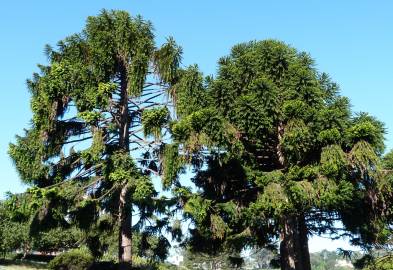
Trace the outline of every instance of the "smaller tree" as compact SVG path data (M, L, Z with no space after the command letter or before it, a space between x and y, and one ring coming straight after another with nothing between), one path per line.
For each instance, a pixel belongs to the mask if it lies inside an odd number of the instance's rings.
M0 242L1 252L8 253L22 252L24 256L33 251L38 251L43 253L60 252L69 249L78 247L82 243L85 236L82 231L74 226L68 226L68 228L55 228L48 230L35 232L31 225L33 216L26 204L27 202L25 194L14 195L8 194L8 198L0 204Z

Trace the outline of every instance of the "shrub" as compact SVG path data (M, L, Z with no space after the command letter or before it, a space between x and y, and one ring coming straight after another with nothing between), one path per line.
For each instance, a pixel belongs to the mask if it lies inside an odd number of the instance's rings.
M48 265L49 269L54 270L85 270L87 269L93 264L94 260L93 256L91 255L87 249L74 249L56 256Z

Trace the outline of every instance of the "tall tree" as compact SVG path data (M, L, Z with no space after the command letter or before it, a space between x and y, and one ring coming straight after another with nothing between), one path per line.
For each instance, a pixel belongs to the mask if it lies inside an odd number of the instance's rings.
M193 180L199 191L194 193L184 187L174 190L185 203L184 212L196 225L191 231L190 243L197 249L215 253L224 247L239 249L252 245L271 246L276 239L280 239L281 270L310 270L310 260L308 245L309 234L330 233L336 237L349 232L355 244L366 245L385 242L388 225L387 220L390 208L391 184L382 179L380 167L380 156L384 148L382 123L364 113L355 115L351 113L348 99L339 95L338 86L325 74L317 71L310 56L278 41L268 40L240 44L233 47L230 55L220 59L216 78L209 78L204 82L203 77L197 70L176 88L178 99L189 100L187 107L176 106L181 119L172 125L175 144L180 150L180 155L172 155L173 164L184 164L189 161L195 166L196 174Z
M88 18L86 25L82 32L68 37L58 43L56 48L45 47L49 62L47 66L39 65L40 73L35 73L28 84L31 94L32 124L23 136L18 136L15 144L10 144L9 153L23 181L33 187L29 192L36 214L32 225L39 228L62 225L69 218L85 229L98 219L101 209L116 218L119 231L119 260L126 267L132 263L132 212L137 210L140 218L133 229L141 229L148 218L157 221L149 227L152 234L165 225L153 215L164 208L163 201L158 200L150 175L159 171L158 159L163 143L168 137L165 130L169 121L171 100L167 91L176 79L182 49L170 38L160 48L156 47L151 23L139 17L132 17L125 11L103 11L97 16Z

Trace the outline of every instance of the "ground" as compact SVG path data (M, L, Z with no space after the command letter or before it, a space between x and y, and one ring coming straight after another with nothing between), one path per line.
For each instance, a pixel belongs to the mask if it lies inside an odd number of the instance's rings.
M20 265L10 265L4 266L0 265L0 270L33 270L38 269L33 267L32 266Z
M1 261L0 259L0 270L36 270L40 269L42 270L46 269L44 264L36 263L24 262L16 261L12 262L8 261Z

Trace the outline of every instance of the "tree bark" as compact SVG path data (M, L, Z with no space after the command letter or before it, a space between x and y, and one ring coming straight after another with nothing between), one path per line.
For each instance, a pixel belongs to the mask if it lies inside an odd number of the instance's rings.
M131 268L132 262L132 205L129 201L127 197L129 196L129 187L126 183L123 187L120 194L119 203L119 222L120 226L119 233L119 270L127 270Z
M123 183L119 199L119 215L118 219L119 225L119 250L118 254L119 260L119 270L127 270L131 269L132 263L132 203L129 191L129 183ZM128 154L130 141L129 135L130 119L128 105L128 92L127 88L128 84L126 64L121 60L120 73L120 93L119 120L120 124L119 131L119 148Z
M119 120L120 124L119 131L119 148L123 150L128 152L129 150L130 139L129 136L129 129L131 120L129 115L128 100L128 91L127 89L128 85L127 72L126 67L122 67L120 73L121 73L120 78L120 94L119 115L120 119Z
M309 249L308 242L308 232L307 225L306 223L304 214L300 214L298 218L298 230L299 234L298 237L299 241L298 248L300 255L299 254L300 259L298 260L302 262L302 270L311 270L311 266Z
M282 223L281 234L280 239L281 237L280 250L281 270L297 270L296 268L295 245L294 240L295 242L295 219L293 216L283 217Z
M311 270L309 251L308 245L307 228L304 215L303 214L299 215L291 215L287 216L282 219L281 239L280 248L281 270Z
M308 230L304 214L302 213L298 215L288 215L283 218L281 223L280 248L281 270L311 270L308 242ZM278 141L277 148L277 162L280 168L286 168L286 162L281 143L284 132L284 125L280 122L277 128L277 137Z

